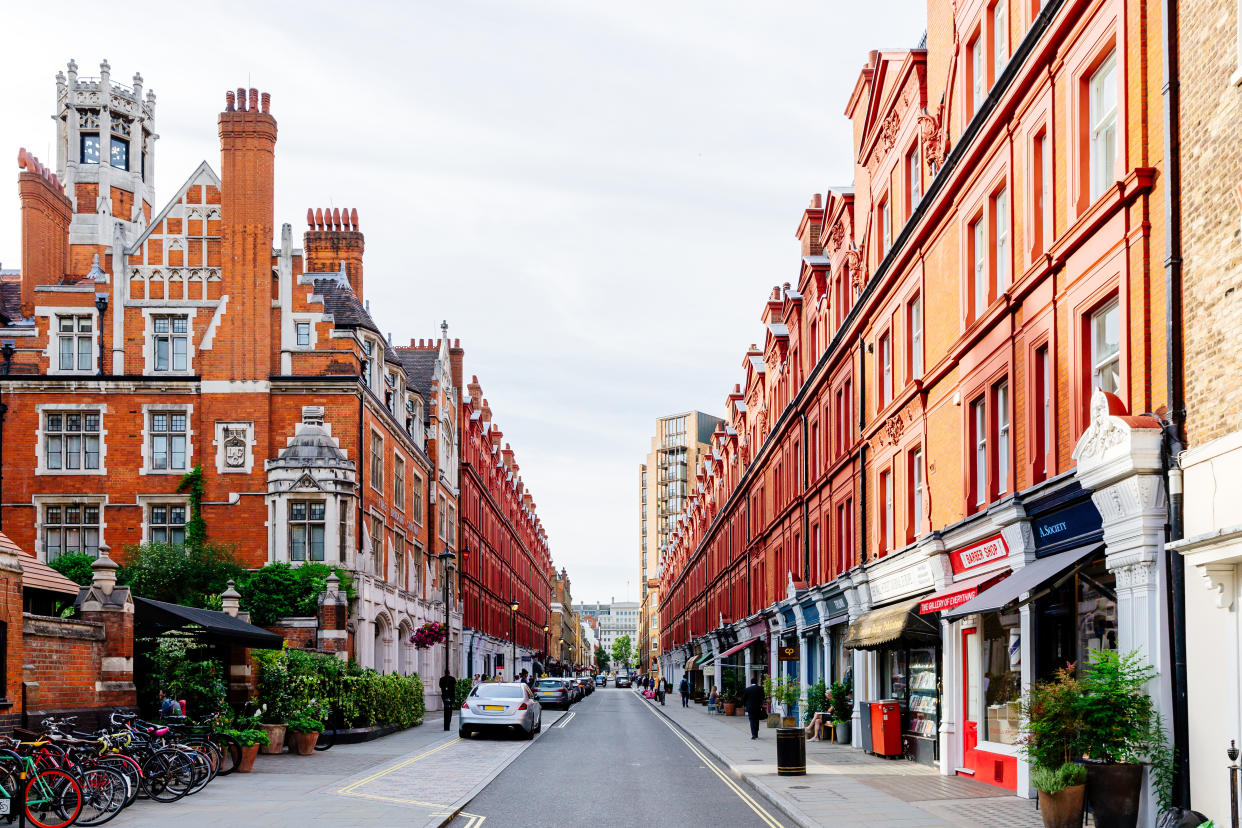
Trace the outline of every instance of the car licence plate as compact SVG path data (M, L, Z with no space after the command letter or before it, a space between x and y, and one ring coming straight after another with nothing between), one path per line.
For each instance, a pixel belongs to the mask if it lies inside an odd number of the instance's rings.
M483 709L487 711L502 711L505 709L504 706L494 705L484 705Z

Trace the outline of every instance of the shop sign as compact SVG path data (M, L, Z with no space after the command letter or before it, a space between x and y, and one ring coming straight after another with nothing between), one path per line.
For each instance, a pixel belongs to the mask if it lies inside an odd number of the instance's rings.
M966 603L977 596L978 590L977 585L963 590L945 595L937 595L920 603L920 614L925 614L946 611Z
M870 590L873 603L878 604L895 597L920 590L934 585L934 575L929 562L923 561L922 563L912 566L870 582Z
M1036 548L1041 549L1068 539L1100 530L1101 517L1093 502L1088 499L1075 505L1032 520Z
M782 662L789 661L799 661L799 648L796 646L781 646L778 650L778 660Z
M955 574L998 560L1008 557L1009 551L1002 536L998 534L973 545L953 552L951 558L951 567Z
M836 595L827 599L826 605L827 611L827 616L831 618L844 613L847 611L847 602L844 595Z

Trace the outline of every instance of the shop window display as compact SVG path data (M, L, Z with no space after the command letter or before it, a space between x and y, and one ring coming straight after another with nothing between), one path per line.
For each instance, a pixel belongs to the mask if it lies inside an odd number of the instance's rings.
M1008 614L993 612L982 615L982 671L984 686L984 728L982 736L983 740L1009 745L1016 744L1020 726L1019 700L1021 695L1021 657L1020 614L1015 611Z

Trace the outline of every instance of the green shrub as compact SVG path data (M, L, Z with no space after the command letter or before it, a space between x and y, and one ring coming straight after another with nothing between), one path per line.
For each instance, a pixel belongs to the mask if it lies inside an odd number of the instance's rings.
M340 580L340 589L351 599L355 597L351 577L347 571L333 568L321 563L306 563L295 567L283 562L277 562L263 567L239 579L237 589L241 596L241 608L250 612L251 622L259 626L271 626L282 617L311 616L316 615L318 598L326 588L327 579L334 571Z
M831 684L829 703L829 712L834 723L844 723L851 721L853 708L852 689L852 682L835 681Z
M1069 787L1084 784L1088 775L1085 766L1068 762L1054 769L1039 765L1033 766L1031 770L1031 782L1036 789L1050 795L1054 795Z
M816 714L825 711L828 703L827 694L827 688L823 680L819 680L807 690L805 698L805 720L808 725Z
M58 572L81 586L88 586L92 584L93 578L92 565L96 559L89 555L81 553L66 553L59 556L50 563L51 567Z
M199 608L204 607L211 596L216 596L223 592L229 580L241 580L247 571L235 560L232 547L205 542L195 547L153 542L127 547L125 551L126 564L117 572L118 583L129 585L134 594L142 597Z
M225 668L221 662L212 658L208 647L197 645L194 641L170 636L157 638L154 647L146 657L150 659L151 669L148 673L150 681L140 689L143 697L154 706L159 689L163 689L170 698L186 700L188 713L192 716L202 716L223 710L226 691Z
M1025 730L1019 741L1020 749L1033 765L1049 769L1058 768L1083 754L1081 700L1084 690L1082 683L1070 667L1059 669L1053 679L1034 683L1021 703L1021 713L1026 722Z
M258 729L232 729L221 731L222 733L235 739L241 746L246 747L257 745L264 746L268 745L270 740L265 731Z

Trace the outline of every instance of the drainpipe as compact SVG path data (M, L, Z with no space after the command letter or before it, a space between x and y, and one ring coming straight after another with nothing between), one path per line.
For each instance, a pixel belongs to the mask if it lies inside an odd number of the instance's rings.
M1169 541L1183 538L1183 500L1180 455L1184 445L1185 413L1182 334L1182 287L1180 128L1180 105L1177 3L1173 0L1162 0L1163 23L1162 30L1163 65L1164 155L1166 174L1165 216L1166 238L1165 266L1167 391L1169 402L1167 437L1168 445ZM1176 768L1173 790L1173 803L1187 809L1191 808L1188 727L1187 671L1185 627L1185 581L1184 560L1180 552L1166 549L1169 583L1169 636L1172 653L1173 725Z
M866 362L866 346L861 332L859 336L858 419L859 436L858 459L858 478L860 490L858 516L860 565L867 561L867 492L866 457L866 441L861 439L866 425L865 416Z
M14 341L6 340L0 348L0 353L3 359L3 364L0 368L0 374L7 377L10 373L12 359L16 350ZM3 492L3 433L5 417L8 405L0 401L0 492ZM0 504L0 528L2 528L3 508Z

